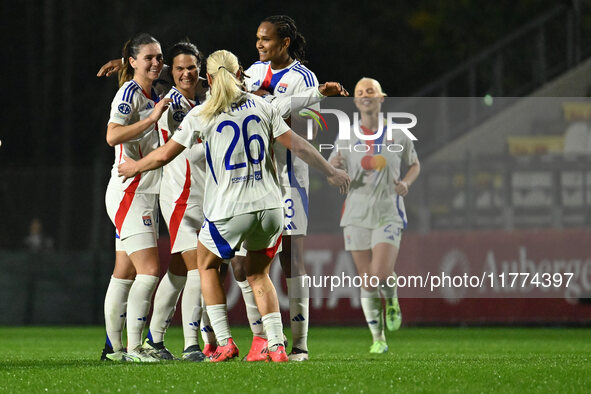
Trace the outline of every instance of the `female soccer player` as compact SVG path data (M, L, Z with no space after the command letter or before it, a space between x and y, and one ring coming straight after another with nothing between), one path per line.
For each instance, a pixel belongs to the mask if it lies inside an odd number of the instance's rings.
M346 169L352 180L350 190L347 196L340 224L344 228L345 250L350 250L359 275L377 276L380 280L380 286L376 288L371 287L361 288L361 303L369 327L373 337L373 343L370 349L370 353L385 353L388 349L384 333L382 302L379 289L386 302L386 326L391 331L397 330L401 323L401 314L396 292L394 268L401 240L402 232L407 223L403 199L408 192L410 186L418 177L420 170L420 164L412 142L399 129L393 133L393 141L386 140L386 127L380 125L386 122L380 122L380 109L385 96L378 81L368 78L362 78L355 87L355 103L361 115L361 131L366 134L382 133L368 152L356 151L338 150L331 155L330 161L335 167ZM335 145L342 147L353 144L370 143L370 141L349 141L337 140ZM400 181L400 168L402 162L409 166L405 177ZM381 144L388 145L398 143L394 153ZM400 153L398 144L404 149Z
M292 157L292 152L279 144L275 144L276 157L285 210L282 251L278 255L287 282L290 310L290 319L292 334L292 350L288 358L293 361L303 361L308 359L307 341L309 318L309 290L304 284L303 277L306 273L303 258L303 238L306 234L308 221L308 169L306 163L296 157ZM256 45L260 60L252 65L246 72L247 89L261 96L278 108L283 118L289 118L291 110L291 97L299 95L309 88L319 86L316 76L302 64L305 60L305 38L298 30L292 18L284 15L278 15L265 18L258 27ZM252 292L245 277L242 260L239 256L234 259L234 275L242 291L253 336L251 348L245 361L259 361L264 359L267 345L260 322L261 315L254 304Z
M277 174L274 166L272 141L276 140L325 174L331 184L346 190L349 180L344 171L335 169L304 139L294 134L282 120L278 112L261 98L243 91L242 74L236 57L230 51L215 51L207 60L207 77L211 87L211 98L188 114L175 134L167 144L139 161L129 160L119 166L119 173L128 180L143 171L156 168L168 162L186 147L191 147L199 137L205 145L207 164L204 205L205 223L199 235L198 260L203 295L218 344L216 351L211 357L212 362L224 361L238 356L238 350L232 339L227 319L225 294L217 271L224 259L232 258L242 243L246 250L246 275L254 293L268 340L268 360L277 362L288 360L283 344L282 324L276 292L268 275L269 265L280 243L283 224L283 207ZM341 91L341 87L335 84L328 89Z
M205 173L205 153L200 143L185 151L164 167L160 189L160 206L169 230L171 247L171 261L168 271L159 284L154 300L154 307L148 335L142 347L153 356L160 359L170 360L175 358L164 345L164 336L174 314L180 293L184 290L181 306L185 344L182 359L192 361L203 361L205 357L198 344L199 324L202 315L200 279L197 267L197 257L196 253L198 233L203 223L203 189ZM172 104L161 117L158 123L160 139L160 144L164 145L172 136L186 114L195 106L205 101L207 86L199 77L201 61L199 52L196 46L188 42L179 42L171 48L168 62L175 86L164 96L172 100Z
M139 159L158 147L158 133L156 124L172 99L159 100L152 88L152 82L158 78L163 67L162 52L157 40L144 32L135 36L124 45L123 52L125 63L119 74L120 88L112 103L106 138L108 144L115 148L115 160L105 197L107 212L116 228L116 260L114 272L105 299L105 308L107 336L106 348L110 348L105 357L112 360L147 362L159 361L142 350L141 344L142 333L149 310L152 296L159 278L159 262L156 242L157 234L157 197L160 186L161 170L151 171L123 182L118 176L117 167L123 156ZM125 315L127 319L127 353L125 353L121 341L121 332Z

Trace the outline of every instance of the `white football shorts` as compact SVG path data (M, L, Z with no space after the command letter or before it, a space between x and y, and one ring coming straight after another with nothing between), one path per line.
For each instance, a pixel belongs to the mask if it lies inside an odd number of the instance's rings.
M157 246L158 230L158 222L157 199L158 195L152 194L122 192L113 188L107 188L105 199L106 206L109 217L116 228L116 245L115 249L119 251L124 251L129 255L135 251L149 248ZM139 234L149 234L146 236L136 237L125 242L127 238L138 235Z
M263 252L272 258L276 253L281 241L281 233L283 221L283 211L280 207L274 209L258 211L235 216L230 218L211 222L205 218L199 237L199 243L218 256L224 259L230 259L234 257L236 251L243 245L246 250Z
M345 245L345 250L349 251L364 250L369 250L379 243L386 243L394 245L397 248L399 248L402 235L402 229L398 224L390 223L375 229L370 229L353 226L347 226L343 229Z
M200 230L203 224L204 219L202 206L199 204L178 204L160 199L160 208L168 228L170 237L171 253L182 253L189 250L197 248L198 236Z

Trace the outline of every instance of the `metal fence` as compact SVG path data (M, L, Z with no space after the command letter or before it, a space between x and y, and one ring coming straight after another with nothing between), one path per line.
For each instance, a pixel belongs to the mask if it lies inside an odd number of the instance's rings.
M461 64L436 80L413 93L413 97L485 97L490 100L497 97L522 97L532 92L557 76L574 67L591 54L591 41L583 39L591 34L591 27L584 17L589 11L590 6L587 2L574 1L571 7L559 5ZM474 101L466 109L467 113L462 127L446 127L445 122L439 132L440 140L449 141L465 133L491 115L490 109ZM431 141L422 147L424 154L431 154L438 148L437 142ZM450 113L450 108L442 108L442 113Z

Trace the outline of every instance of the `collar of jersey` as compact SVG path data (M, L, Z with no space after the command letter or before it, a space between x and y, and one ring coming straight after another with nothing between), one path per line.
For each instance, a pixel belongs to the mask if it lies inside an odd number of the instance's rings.
M151 98L145 91L136 81L132 79L131 82L137 85L146 98L147 98L157 103L160 100L153 87L152 86L151 93Z
M271 70L273 74L289 69L299 64L299 60L295 59L294 60L291 64L284 68L280 69L275 69L271 68L270 62L268 62L268 66Z

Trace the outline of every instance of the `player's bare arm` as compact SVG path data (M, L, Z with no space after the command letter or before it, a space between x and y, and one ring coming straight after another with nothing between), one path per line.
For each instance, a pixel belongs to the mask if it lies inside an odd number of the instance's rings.
M395 180L395 189L396 193L404 197L408 194L409 189L412 183L416 180L420 173L420 163L418 159L409 167L409 168L406 174L403 179L399 181Z
M106 139L107 143L112 147L119 144L130 140L138 136L153 124L159 121L162 114L173 100L169 98L166 98L159 101L152 112L147 118L130 125L122 125L112 122L108 124Z
M97 77L101 77L105 76L108 77L117 72L120 70L123 64L121 59L112 59L106 63L101 67L97 73Z
M164 145L151 152L140 160L136 161L125 156L124 157L125 162L121 163L118 167L119 176L124 177L124 181L135 176L140 173L162 167L168 163L181 153L186 147L171 139Z
M337 152L337 154L330 158L329 163L335 167L341 169L345 170L346 168L345 164L345 160L342 156L340 152Z
M339 187L340 192L343 194L347 193L350 181L349 177L345 171L336 168L326 161L322 155L307 141L295 133L291 129L275 139L286 148L291 150L295 155L310 165L318 169L326 176L328 181L332 186Z

